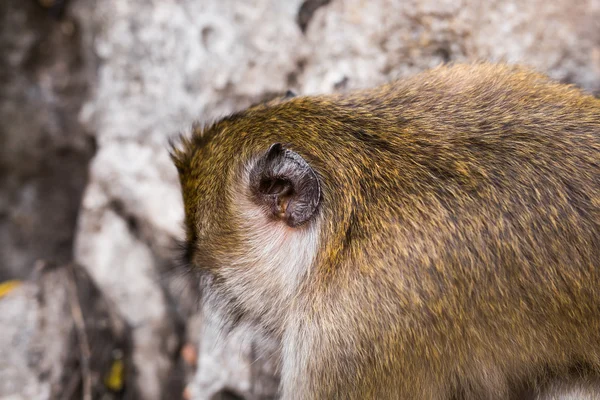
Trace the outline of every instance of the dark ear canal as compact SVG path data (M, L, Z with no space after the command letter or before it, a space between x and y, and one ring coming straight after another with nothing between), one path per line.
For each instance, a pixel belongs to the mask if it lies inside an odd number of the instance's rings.
M268 150L257 162L250 172L250 186L256 202L267 207L275 218L281 219L291 227L297 227L309 221L317 211L321 198L321 190L319 181L315 172L303 158L295 152L284 148L282 144L276 142Z

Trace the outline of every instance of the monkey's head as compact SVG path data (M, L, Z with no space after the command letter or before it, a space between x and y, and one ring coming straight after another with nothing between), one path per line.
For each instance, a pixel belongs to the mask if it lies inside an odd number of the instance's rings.
M186 258L192 268L205 273L211 285L203 291L216 292L229 308L227 312L257 320L270 329L275 329L314 262L317 252L324 197L324 190L319 169L326 154L325 150L311 147L308 138L318 128L318 120L307 118L301 114L288 112L285 101L278 104L257 106L224 119L207 128L195 126L190 137L181 139L181 143L173 149L172 156L179 173L185 209L186 241ZM304 125L306 140L298 140L297 128Z

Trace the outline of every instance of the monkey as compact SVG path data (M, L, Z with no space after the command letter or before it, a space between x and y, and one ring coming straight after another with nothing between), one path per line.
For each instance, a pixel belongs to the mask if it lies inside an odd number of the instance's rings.
M179 177L185 213L186 252L190 265L205 276L203 292L235 317L267 331L281 343L281 399L351 399L498 400L523 398L521 389L534 387L584 369L592 381L600 376L600 99L522 66L485 63L445 65L374 88L313 96L286 96L232 114L206 126L197 125L170 149ZM548 388L547 399L560 391Z

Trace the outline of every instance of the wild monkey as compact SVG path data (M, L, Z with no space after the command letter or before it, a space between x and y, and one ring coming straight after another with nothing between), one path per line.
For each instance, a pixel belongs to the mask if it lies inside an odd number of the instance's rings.
M189 263L211 276L210 288L236 316L253 321L282 339L282 399L516 399L520 389L582 368L593 377L600 377L600 100L524 68L479 64L442 67L370 90L338 95L284 98L227 117L205 129L198 127L173 150L173 159L179 171L186 216Z

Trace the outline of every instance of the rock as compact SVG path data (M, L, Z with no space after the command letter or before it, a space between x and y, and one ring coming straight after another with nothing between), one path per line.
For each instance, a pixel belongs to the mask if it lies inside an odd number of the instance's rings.
M88 95L89 82L94 78L93 71L82 58L80 23L67 13L59 18L32 0L5 0L0 3L0 109L0 223L0 280L28 277L35 260L45 258L64 264L72 259L73 240L77 215L82 193L87 181L87 166L94 152L94 140L78 120L79 109Z
M76 253L77 260L85 264L88 271L132 328L133 350L133 361L137 372L136 383L137 389L145 399L159 399L163 392L162 382L167 382L173 366L173 360L178 344L175 328L175 316L169 313L164 293L158 281L154 254L150 250L147 244L140 240L131 229L130 218L116 212L109 205L105 208L93 208L104 198L101 194L99 199L94 196L95 188L92 183L87 190L78 227L87 234L78 238Z
M93 398L114 399L122 398L125 393L129 396L136 396L133 379L135 375L131 361L131 345L128 326L97 289L84 270L75 265L53 266L39 262L34 279L23 283L0 297L0 398L13 400L28 399L82 399L89 400ZM115 376L115 365L121 365Z
M303 92L310 93L337 90L369 86L424 70L444 62L485 60L527 64L559 80L574 83L590 91L600 91L600 0L585 0L576 3L564 0L549 3L543 0L511 1L449 0L413 0L409 1L379 0L375 1L345 0L333 2L316 10L306 32L311 51L310 56L305 59L301 73L298 77Z

